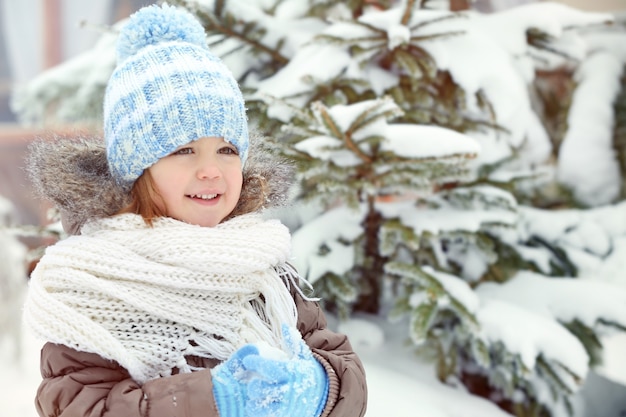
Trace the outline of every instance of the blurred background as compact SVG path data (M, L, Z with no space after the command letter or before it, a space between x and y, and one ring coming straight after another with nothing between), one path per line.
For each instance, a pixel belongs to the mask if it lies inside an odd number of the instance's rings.
M20 126L11 107L11 97L14 90L26 84L43 71L53 67L91 48L101 34L103 25L109 25L129 15L147 2L143 0L96 0L87 2L72 0L0 0L0 194L13 202L17 209L17 222L21 224L38 224L45 220L45 208L32 198L22 167L22 162L27 144L33 137L42 133L35 127Z

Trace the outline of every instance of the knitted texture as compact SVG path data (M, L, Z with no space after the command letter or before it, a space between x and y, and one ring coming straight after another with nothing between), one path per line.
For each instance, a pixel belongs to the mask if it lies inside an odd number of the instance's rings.
M251 375L246 390L247 395L246 410L246 415L258 417L274 417L278 416L301 417L319 417L323 412L328 396L329 380L323 367L314 357L311 351L302 338L298 330L287 325L283 325L283 350L277 353L285 352L287 356L283 358L276 354L269 354L262 352L258 354L248 354L241 360L245 375Z
M247 399L247 382L244 377L245 369L242 361L249 355L256 355L260 352L254 344L248 344L234 352L227 361L223 362L211 370L213 386L213 394L220 417L245 417L245 407Z
M164 4L144 7L131 16L127 24L121 29L117 45L118 65L109 79L104 98L104 129L109 167L116 180L123 186L129 186L150 166L179 147L202 137L221 137L236 147L243 164L248 153L248 130L244 100L236 80L223 62L209 51L202 26L188 11Z
M182 372L193 371L184 358L188 355L224 360L246 343L263 341L274 347L281 346L281 323L295 326L297 313L294 302L282 278L290 248L289 230L277 220L264 220L257 214L243 215L212 228L198 227L167 218L155 220L153 228L146 226L140 215L126 214L87 223L82 230L82 235L70 237L48 248L31 277L29 294L24 308L24 319L34 332L47 341L94 353L119 362L139 384L156 377L169 375L176 366Z

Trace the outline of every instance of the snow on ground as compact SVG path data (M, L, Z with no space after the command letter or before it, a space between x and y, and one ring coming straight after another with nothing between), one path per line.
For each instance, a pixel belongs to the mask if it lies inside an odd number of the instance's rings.
M23 337L21 354L16 358L13 345L5 334L0 335L0 369L0 414L4 417L37 417L34 405L34 396L40 380L39 369L39 346L42 344L35 340L31 334L24 332Z

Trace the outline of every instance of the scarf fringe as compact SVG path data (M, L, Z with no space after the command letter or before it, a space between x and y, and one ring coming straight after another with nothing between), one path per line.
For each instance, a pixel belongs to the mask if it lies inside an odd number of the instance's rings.
M220 343L214 339L210 338L202 337L198 335L192 338L196 345L190 346L185 352L185 356L214 357L221 358L230 354L228 346ZM289 291L293 287L305 300L312 301L319 301L319 298L311 297L304 294L302 289L298 283L303 282L309 290L313 292L313 287L309 282L302 278L291 264L287 263L283 263L274 267L279 276ZM255 329L256 331L249 333L245 338L252 341L257 340L267 340L274 339L274 346L282 346L282 335L272 331L270 327L266 327L262 326ZM250 302L253 310L254 317L259 317L266 323L271 323L271 318L266 315L266 310L264 304L255 299ZM200 370L203 368L189 365L184 356L177 365L177 367L181 373L188 373ZM250 320L249 311L246 311L247 318L244 319L245 323ZM273 326L275 330L280 326ZM294 310L294 316L298 314Z
M307 280L300 276L296 269L292 265L288 263L284 263L275 267L275 269L289 290L291 290L292 285L304 300L316 302L320 301L320 298L316 297L311 297L305 294L304 293L300 285L301 282L306 286L311 293L313 293L314 289L313 285L307 281Z

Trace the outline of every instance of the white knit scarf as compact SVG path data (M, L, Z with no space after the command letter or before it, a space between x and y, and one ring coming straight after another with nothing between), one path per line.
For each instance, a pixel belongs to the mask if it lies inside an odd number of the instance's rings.
M245 343L262 341L280 347L282 322L295 327L297 314L294 302L284 281L291 274L286 262L290 253L290 237L288 229L276 220L263 220L257 213L239 216L212 228L195 226L171 219L159 219L149 228L138 215L126 214L92 222L83 227L81 235L67 238L48 248L32 275L23 317L38 335L49 341L96 354L120 363L138 383L169 374L176 366L183 372L191 372L184 356L192 355L223 360Z

